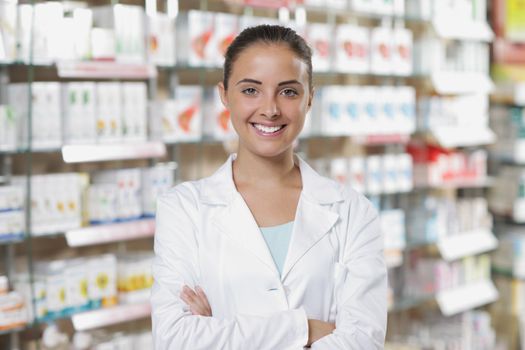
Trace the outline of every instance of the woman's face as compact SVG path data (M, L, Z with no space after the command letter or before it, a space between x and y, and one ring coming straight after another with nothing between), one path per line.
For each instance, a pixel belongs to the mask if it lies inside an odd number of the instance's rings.
M225 106L229 109L233 126L239 136L239 146L257 155L265 157L273 157L291 149L293 142L303 128L305 116L311 104L313 94L309 87L307 65L292 51L286 45L261 43L252 45L240 53L233 65L228 82L228 91L220 82L219 87L221 98Z

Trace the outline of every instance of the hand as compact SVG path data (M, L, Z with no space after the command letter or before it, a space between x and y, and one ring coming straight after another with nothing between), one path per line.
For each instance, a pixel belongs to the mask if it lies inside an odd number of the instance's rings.
M182 290L180 294L180 298L189 306L190 310L193 315L197 315L211 317L212 315L212 311L207 298L203 290L198 286L195 287L195 291L185 285Z
M308 341L307 345L308 347L321 338L330 334L335 330L335 323L331 323L313 319L308 319Z

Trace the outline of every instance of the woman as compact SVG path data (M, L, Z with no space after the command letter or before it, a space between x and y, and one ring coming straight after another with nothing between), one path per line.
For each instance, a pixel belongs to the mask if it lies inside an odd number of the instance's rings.
M309 346L314 349L349 349L370 350L383 348L386 326L386 274L377 214L368 200L354 191L319 175L293 152L293 143L301 131L313 97L311 51L302 38L289 28L263 25L244 30L228 48L224 68L224 79L219 88L223 103L230 110L233 125L239 137L238 151L211 177L178 185L159 199L155 240L154 284L151 297L154 340L156 349L299 349Z

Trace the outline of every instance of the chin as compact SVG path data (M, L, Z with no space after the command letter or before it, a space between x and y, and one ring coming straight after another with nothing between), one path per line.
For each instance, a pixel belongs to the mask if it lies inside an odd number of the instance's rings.
M291 145L286 146L276 147L276 145L250 145L247 147L247 151L259 157L266 158L272 158L280 156L289 151L293 149L293 143L289 144Z

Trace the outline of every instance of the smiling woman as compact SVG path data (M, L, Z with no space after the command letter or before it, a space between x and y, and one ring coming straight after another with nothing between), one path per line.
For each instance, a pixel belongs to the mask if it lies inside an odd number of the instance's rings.
M218 86L222 101L231 113L232 123L239 137L238 151L211 177L178 185L159 199L155 240L154 285L151 299L155 349L300 349L307 346L316 349L382 349L386 330L386 274L377 214L368 200L356 192L318 174L293 152L293 143L300 133L313 98L311 51L302 38L291 29L279 26L262 25L244 30L227 49L223 80Z

